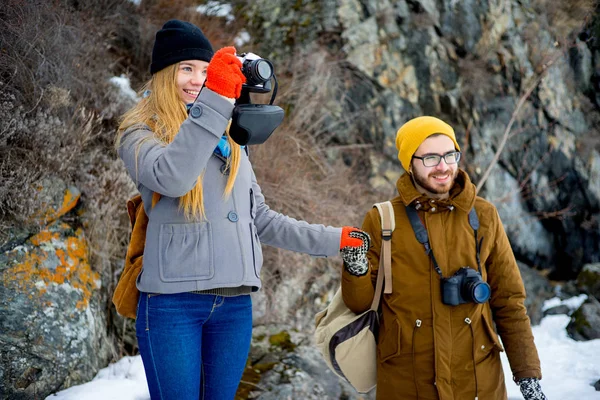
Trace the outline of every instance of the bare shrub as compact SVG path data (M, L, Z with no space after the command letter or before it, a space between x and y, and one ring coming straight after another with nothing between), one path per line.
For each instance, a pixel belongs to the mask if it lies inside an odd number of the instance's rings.
M111 75L124 73L131 78L133 87L139 88L147 78L154 34L167 19L177 18L189 21L201 27L216 49L232 43L244 19L227 22L222 18L201 16L195 9L197 3L190 1L144 1L133 14L134 5L126 0L75 1L60 0L56 2L9 0L0 11L0 41L4 56L0 60L0 210L0 236L17 225L24 226L26 217L36 210L26 199L33 198L33 182L43 177L58 176L78 187L82 193L79 223L83 224L90 244L92 264L101 274L107 307L121 268L129 233L125 202L135 189L112 149L118 109L106 81ZM359 130L368 128L367 111L347 94L351 86L372 84L358 80L353 71L317 49L314 53L297 55L289 70L276 66L280 84L278 102L287 111L286 122L265 145L251 147L251 156L268 204L278 211L316 223L359 226L373 199L362 179L368 169L364 147L351 147L359 141ZM279 282L296 279L305 289L325 274L332 277L339 273L340 259L316 259L282 250L266 249L264 285L274 294ZM249 45L242 51L256 51Z
M533 5L537 13L547 17L548 29L554 34L558 41L562 41L567 43L573 40L575 35L577 35L585 25L591 21L594 11L598 4L598 0L575 0L563 1L541 0L534 0Z
M365 146L341 150L335 135L344 130L346 137L358 140L361 120L365 119L367 111L353 102L348 95L348 75L352 74L343 64L333 60L324 51L314 51L309 54L297 55L292 70L281 72L280 103L288 112L284 123L265 144L251 148L251 156L255 170L269 206L292 217L306 220L310 222L336 226L349 225L360 226L365 213L375 201L381 201L367 186L365 177L368 171ZM265 266L262 273L265 291L271 307L277 307L277 299L285 296L282 290L293 290L308 294L317 281L324 285L339 283L340 259L313 259L308 256L271 248L265 248ZM295 304L296 308L290 309L287 322L295 322L298 313L309 312L313 309L302 304ZM309 296L300 296L300 302L309 301Z
M74 83L69 82L77 67L81 49L79 32L76 28L67 24L65 14L45 1L8 1L0 14L0 40L3 50L3 55L0 59L0 75L5 84L5 88L16 94L22 103L31 106L35 105L38 99L43 96L44 88L50 83L58 87L67 87ZM78 85L81 90L83 85Z

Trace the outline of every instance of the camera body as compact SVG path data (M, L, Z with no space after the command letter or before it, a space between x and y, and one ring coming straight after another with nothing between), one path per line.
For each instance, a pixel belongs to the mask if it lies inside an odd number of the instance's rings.
M236 101L236 105L232 114L232 121L229 131L230 137L240 146L259 144L264 143L282 122L284 118L284 112L282 108L273 104L277 91L278 86L273 65L270 61L252 53L243 53L236 56L242 63L241 70L247 80L242 86L241 95ZM250 93L268 93L272 91L271 79L276 83L269 104L252 104Z
M467 267L461 267L453 276L441 279L442 303L453 306L461 304L472 303L484 303L489 300L491 293L491 287L482 278L481 274L477 270Z
M246 82L242 87L248 91L259 93L267 93L271 91L271 79L274 73L274 69L273 65L270 61L259 56L253 53L243 53L236 56L242 62L242 72L246 78Z

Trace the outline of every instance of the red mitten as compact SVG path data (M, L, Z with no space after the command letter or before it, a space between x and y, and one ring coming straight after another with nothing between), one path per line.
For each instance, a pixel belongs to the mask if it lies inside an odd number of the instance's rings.
M358 247L363 244L363 240L353 235L351 237L350 234L352 232L363 232L359 229L354 227L347 226L342 227L342 231L340 245L340 249L347 247Z
M235 56L236 52L235 48L230 46L222 48L215 53L207 68L207 76L205 86L217 93L225 97L232 98L237 98L241 95L242 84L247 81L241 70L242 64L240 60Z

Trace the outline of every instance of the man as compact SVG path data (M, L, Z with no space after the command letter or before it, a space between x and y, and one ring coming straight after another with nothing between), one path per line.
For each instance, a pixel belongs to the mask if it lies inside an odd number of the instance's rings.
M392 294L383 294L378 344L377 399L436 399L447 400L480 399L487 400L506 399L507 395L499 352L504 350L498 338L498 333L506 350L514 378L526 400L546 400L539 384L541 377L540 364L524 302L525 291L513 253L495 207L476 195L475 188L465 171L458 168L461 153L452 127L435 117L420 117L409 121L399 129L396 139L399 160L406 172L397 182L398 196L392 200L396 224L392 237ZM343 300L352 311L359 313L368 309L372 301L381 245L380 216L375 208L366 215L362 229L372 237L372 246L349 250L343 257L345 267L342 276ZM474 208L477 218L469 214ZM422 241L416 238L420 229Z

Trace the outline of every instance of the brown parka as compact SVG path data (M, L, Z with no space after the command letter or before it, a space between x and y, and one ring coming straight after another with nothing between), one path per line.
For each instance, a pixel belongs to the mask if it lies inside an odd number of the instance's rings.
M427 197L417 191L409 174L404 174L397 182L398 196L392 200L396 224L392 239L392 294L383 294L377 353L378 363L377 398L382 400L403 399L425 399L458 400L473 399L494 400L507 398L499 352L503 350L498 333L506 350L514 379L529 377L541 378L540 364L524 302L525 291L518 267L496 209L491 203L477 196L474 186L465 172L460 169L448 199L438 200ZM475 237L468 219L468 212L475 207L480 223L477 237L482 240L480 255L483 279L491 286L491 299L483 304L470 303L453 306L442 304L441 280L423 246L417 240L406 213L405 206L418 205L418 213L425 226L435 258L445 278L452 276L459 268L466 266L477 269ZM345 303L352 311L359 313L368 309L372 301L381 245L380 213L374 208L366 215L362 228L371 236L372 242L368 255L370 273L360 277L352 276L345 270L342 275L342 292Z

